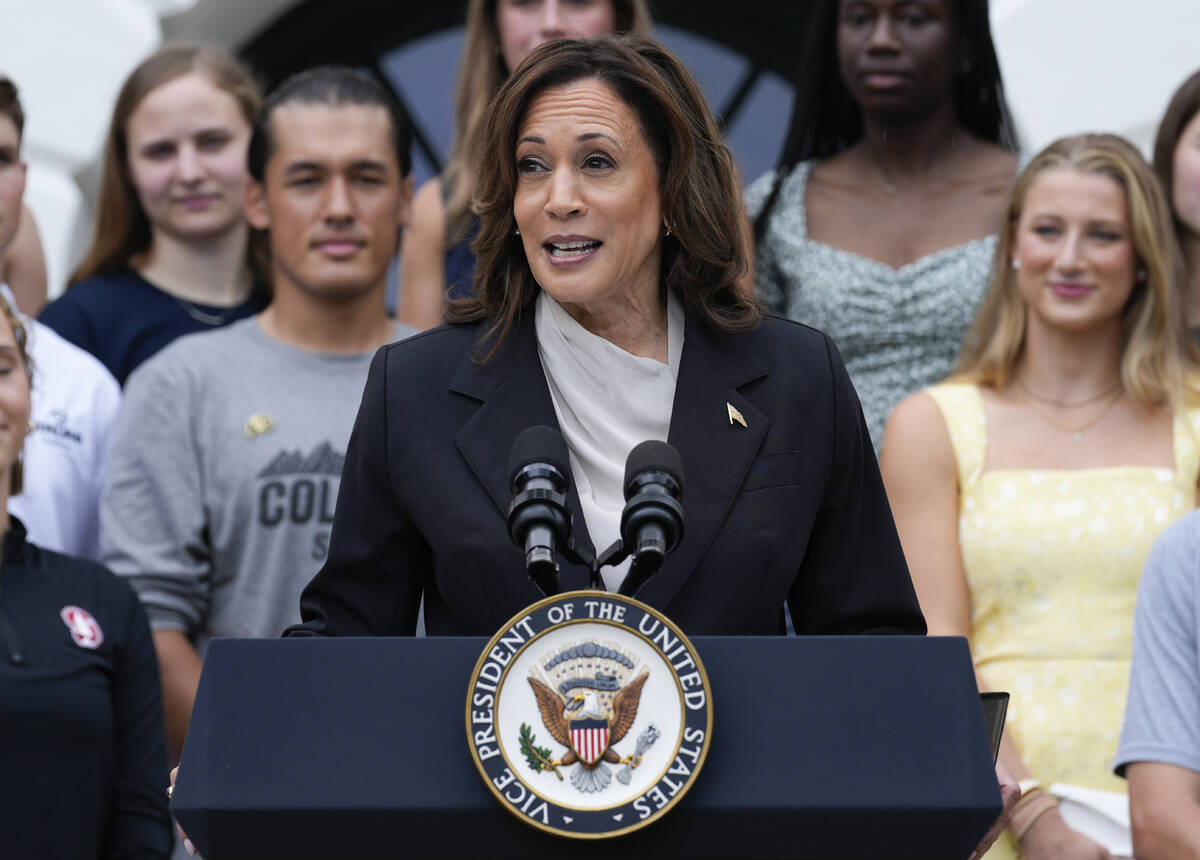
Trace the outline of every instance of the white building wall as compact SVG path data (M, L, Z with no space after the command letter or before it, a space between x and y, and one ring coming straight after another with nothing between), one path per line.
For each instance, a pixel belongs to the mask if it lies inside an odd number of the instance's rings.
M1160 116L1176 87L1200 66L1200 0L992 0L993 32L1009 98L1027 150L1032 154L1059 136L1088 131L1112 131L1127 136L1149 153Z
M102 147L113 100L123 80L133 66L162 40L158 19L164 3L139 0L0 0L0 20L4 21L4 51L0 59L0 70L18 85L26 114L22 153L29 166L26 201L38 221L45 250L51 295L60 292L71 265L75 262L90 230L90 213L76 176L97 159Z

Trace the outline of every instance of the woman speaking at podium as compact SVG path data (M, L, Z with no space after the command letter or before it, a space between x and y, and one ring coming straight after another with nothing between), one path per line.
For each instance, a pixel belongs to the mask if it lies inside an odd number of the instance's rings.
M526 575L522 551L508 538L505 511L512 497L507 462L514 439L528 426L558 426L569 447L574 541L598 552L617 539L626 456L643 439L667 440L679 451L687 482L683 541L638 595L692 634L780 634L785 600L801 635L925 631L855 392L831 339L809 327L768 317L734 285L747 268L740 230L742 206L731 157L696 83L680 62L652 40L626 35L587 41L557 41L538 48L511 75L488 108L488 141L473 202L480 219L475 296L450 304L451 324L387 347L375 356L347 454L327 561L301 597L302 622L291 635L413 634L422 597L429 634L490 635L520 609L542 597ZM589 586L587 567L564 560L559 579L564 590ZM606 586L615 590L619 577L606 570Z

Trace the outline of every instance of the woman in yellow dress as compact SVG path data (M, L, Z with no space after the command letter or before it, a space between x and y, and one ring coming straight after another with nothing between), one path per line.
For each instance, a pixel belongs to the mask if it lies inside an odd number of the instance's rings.
M1137 149L1113 135L1085 135L1058 140L1030 161L1013 186L984 305L967 339L959 369L949 381L907 398L896 408L885 430L882 469L904 549L931 635L969 635L980 687L1012 693L1001 760L1026 789L1010 830L988 857L1107 858L1107 849L1066 825L1046 788L1058 782L1123 793L1125 785L1110 772L1127 685L1136 590L1143 562L1154 539L1168 524L1196 506L1200 451L1200 376L1182 311L1181 262L1164 196Z

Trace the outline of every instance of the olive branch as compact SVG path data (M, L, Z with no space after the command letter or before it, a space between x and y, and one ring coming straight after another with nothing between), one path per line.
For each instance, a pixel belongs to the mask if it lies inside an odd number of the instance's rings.
M520 750L525 757L531 769L536 772L553 771L561 782L563 778L551 756L551 751L547 748L535 746L535 737L529 724L522 723L520 729Z

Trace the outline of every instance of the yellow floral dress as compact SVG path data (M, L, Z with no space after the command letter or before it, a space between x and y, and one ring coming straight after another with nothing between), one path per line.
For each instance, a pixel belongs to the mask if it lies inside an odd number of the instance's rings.
M1165 527L1195 507L1197 476L1200 469L1200 409L1176 417L1173 428L1175 468L1126 466L1074 470L984 469L987 449L987 427L982 396L975 385L944 384L928 389L946 423L957 462L959 489L959 545L971 599L971 648L977 671L989 689L1011 693L1006 727L1031 773L1046 786L1057 781L1124 793L1125 782L1111 773L1128 683L1135 601L1142 566L1152 544ZM1017 843L1007 833L986 856L991 860L1021 857Z

